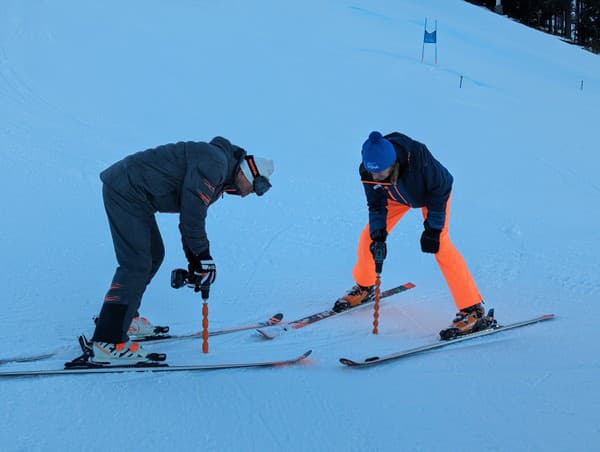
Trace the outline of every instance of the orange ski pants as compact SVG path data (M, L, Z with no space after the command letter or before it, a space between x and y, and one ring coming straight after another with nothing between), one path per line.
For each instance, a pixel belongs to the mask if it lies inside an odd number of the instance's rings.
M483 301L471 274L463 258L451 242L449 235L450 198L447 203L445 223L440 236L440 245L439 252L434 255L449 288L456 306L460 310ZM363 286L371 286L376 282L375 264L370 249L371 240L368 223L360 235L357 254L357 262L353 270L353 276L356 282ZM387 232L391 232L400 219L407 213L410 207L388 199ZM422 208L423 217L427 218L427 208Z

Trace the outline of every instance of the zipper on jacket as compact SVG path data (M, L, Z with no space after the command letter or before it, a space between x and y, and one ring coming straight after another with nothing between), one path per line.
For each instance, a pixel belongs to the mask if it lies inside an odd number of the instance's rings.
M393 185L389 187L385 187L388 192L389 197L393 200L398 201L398 200L394 195L391 190L393 188L400 199L400 203L401 202L410 207L412 207L411 205L401 193L397 186Z

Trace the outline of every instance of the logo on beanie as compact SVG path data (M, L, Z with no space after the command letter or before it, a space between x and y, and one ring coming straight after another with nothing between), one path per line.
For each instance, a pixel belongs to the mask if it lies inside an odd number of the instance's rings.
M387 168L388 167L382 168L381 168L378 162L374 161L367 161L369 162L364 162L364 165L367 170L371 172L379 172Z

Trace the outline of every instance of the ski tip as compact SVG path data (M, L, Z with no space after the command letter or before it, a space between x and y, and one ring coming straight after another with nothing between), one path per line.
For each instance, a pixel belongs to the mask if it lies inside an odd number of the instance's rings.
M275 325L281 322L284 316L283 313L278 313L274 315L267 321L268 325Z
M546 314L542 316L542 319L545 320L551 319L555 318L555 314Z
M339 359L340 363L341 363L347 366L354 366L358 365L358 363L352 360L345 358L341 358Z
M299 358L299 360L305 359L306 358L312 354L312 350L307 350L306 352L302 354Z
M404 283L404 287L407 289L411 289L416 287L415 283L409 282L405 284Z
M274 367L285 367L293 365L303 361L304 360L312 353L312 350L307 350L307 351L300 355L296 358L274 363Z
M347 366L354 367L362 367L374 362L379 361L380 357L376 356L372 357L371 357L359 362L355 361L345 358L341 358L339 359L340 363L341 363Z

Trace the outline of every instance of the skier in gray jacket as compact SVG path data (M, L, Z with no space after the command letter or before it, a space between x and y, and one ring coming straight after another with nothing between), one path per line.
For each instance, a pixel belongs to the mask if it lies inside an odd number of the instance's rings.
M143 293L162 263L164 256L164 247L154 214L158 212L180 213L180 230L184 251L189 263L188 270L205 284L214 283L216 276L216 267L210 253L209 241L204 227L208 208L226 192L244 197L251 193L261 196L271 187L269 179L274 169L272 160L247 155L245 151L222 137L216 137L209 142L180 142L161 146L133 154L114 164L100 174L103 185L103 198L113 240L118 266L100 312L92 339L93 361L104 364L135 363L149 360L148 354L136 342L129 339L129 334L139 337L155 334L155 327L137 313Z

